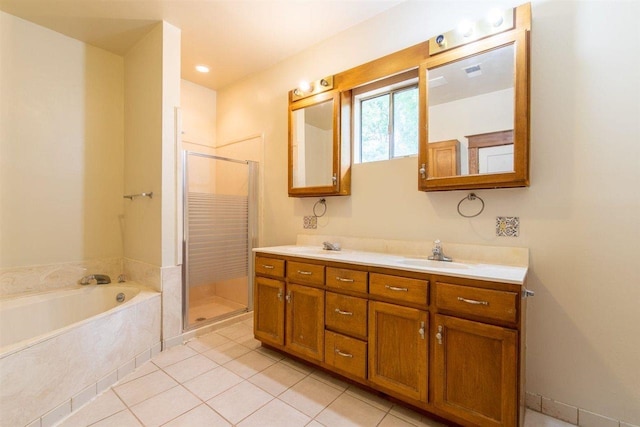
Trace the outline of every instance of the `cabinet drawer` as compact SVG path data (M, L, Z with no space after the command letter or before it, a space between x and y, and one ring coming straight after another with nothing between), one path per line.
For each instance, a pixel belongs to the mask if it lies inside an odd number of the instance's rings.
M428 292L428 281L374 273L371 273L369 283L369 294L388 298L404 302L408 302L426 305L428 302L427 298Z
M329 331L325 331L325 362L335 368L360 378L366 378L367 343L362 341Z
M325 318L325 326L330 329L361 338L366 339L367 335L367 300L362 298L352 297L329 292L326 293Z
M367 272L346 269L342 269L327 267L326 274L326 283L327 287L346 290L367 293Z
M439 309L443 309L458 313L466 314L513 323L517 323L517 303L518 293L465 286L437 282L436 287L436 304Z
M285 267L285 261L281 259L269 258L257 256L255 258L255 270L256 274L260 274L273 276L278 277L284 277Z
M287 278L297 283L311 284L316 285L324 285L324 265L311 264L288 261Z

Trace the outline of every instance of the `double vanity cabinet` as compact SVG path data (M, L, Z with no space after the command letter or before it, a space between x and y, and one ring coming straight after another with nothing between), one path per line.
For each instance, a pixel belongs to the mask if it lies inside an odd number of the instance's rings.
M254 334L266 346L284 352L374 390L461 425L500 426L522 425L524 420L524 330L526 300L522 298L526 269L517 280L489 280L491 270L481 279L465 277L470 270L457 265L464 274L446 273L456 269L417 268L395 262L383 263L358 260L351 263L349 255L310 255L276 247L256 250L254 293ZM368 259L382 258L397 259L393 256L369 254Z

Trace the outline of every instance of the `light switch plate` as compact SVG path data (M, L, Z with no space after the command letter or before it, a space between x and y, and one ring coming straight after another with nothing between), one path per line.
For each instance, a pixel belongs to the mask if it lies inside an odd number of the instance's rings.
M317 227L317 217L315 216L304 216L303 224L303 228L308 229L316 229Z
M519 217L496 217L496 236L503 237L519 237Z

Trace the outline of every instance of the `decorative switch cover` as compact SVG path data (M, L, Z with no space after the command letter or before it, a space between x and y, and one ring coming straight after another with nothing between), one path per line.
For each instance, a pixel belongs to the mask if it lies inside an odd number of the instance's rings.
M496 236L509 237L519 237L519 217L496 217Z
M316 229L317 227L317 217L315 216L304 216L303 227L306 229Z

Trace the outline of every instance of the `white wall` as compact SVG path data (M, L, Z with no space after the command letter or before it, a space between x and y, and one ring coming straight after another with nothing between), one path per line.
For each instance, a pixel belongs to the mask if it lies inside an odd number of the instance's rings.
M216 103L217 93L209 88L204 87L183 79L181 82L181 102L180 106L182 110L182 141L184 142L202 145L210 147L215 147L216 130Z
M487 202L484 214L470 221L457 215L456 204L469 192L418 193L416 158L353 165L352 196L328 198L327 220L316 233L414 240L440 239L455 242L529 247L532 251L529 285L537 294L529 303L527 390L556 400L623 421L640 424L640 334L636 331L640 320L640 270L637 266L637 243L640 239L640 191L639 105L640 35L635 21L640 14L639 2L584 2L534 1L531 70L531 188L475 191ZM417 43L455 27L462 17L481 18L495 2L460 2L433 1L405 3L273 67L218 92L218 141L232 140L248 134L265 134L264 245L294 243L296 234L311 231L302 229L302 215L309 215L316 200L287 198L287 93L303 75L319 77L337 73ZM520 216L521 232L518 238L495 238L495 216ZM501 1L503 7L518 5L517 1Z
M121 220L123 211L123 58L0 11L0 268L79 261L108 257L121 257L123 252Z

